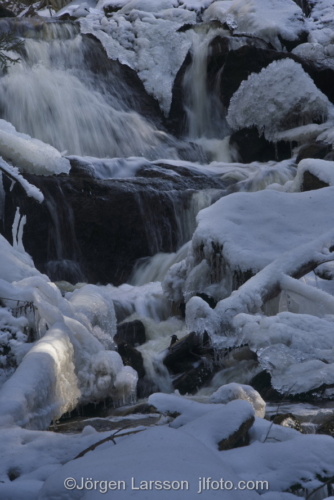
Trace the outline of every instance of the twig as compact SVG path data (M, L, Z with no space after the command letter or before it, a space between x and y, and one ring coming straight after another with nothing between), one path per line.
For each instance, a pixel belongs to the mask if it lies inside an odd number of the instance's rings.
M330 483L334 482L334 476L332 476L325 482L321 485L315 489L309 494L307 494L306 499L307 500L309 500L311 497L313 495L325 486L330 484Z
M116 443L114 439L119 432L131 426L133 424L130 424L126 426L115 431L112 435L107 437L100 441L92 445L81 452L74 458L74 460L83 457L84 455L90 451L92 451L97 447L102 444L106 442L111 441L116 445ZM138 429L140 430L132 431L128 432L121 435L122 436L117 436L118 437L125 436L138 433L143 431L147 429Z
M287 395L289 394L296 383L296 382L290 387L289 392L286 392L283 397L281 401L278 403L276 412L277 414L281 406L286 399ZM263 443L265 443L269 436L271 430L274 424L274 421L272 421L270 427L269 425L268 431L264 440ZM270 439L275 439L273 438L272 438Z

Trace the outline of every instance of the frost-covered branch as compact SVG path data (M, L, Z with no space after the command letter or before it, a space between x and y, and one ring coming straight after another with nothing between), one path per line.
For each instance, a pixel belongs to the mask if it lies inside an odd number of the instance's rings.
M3 52L13 51L18 52L23 45L22 41L15 36L13 32L8 32L6 33L0 33L0 65L4 71L7 68L9 64L14 64L20 61L20 58L14 58Z

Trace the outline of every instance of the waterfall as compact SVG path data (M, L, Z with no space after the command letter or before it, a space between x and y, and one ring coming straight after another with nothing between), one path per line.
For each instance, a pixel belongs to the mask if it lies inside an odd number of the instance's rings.
M194 31L192 35L192 61L185 73L184 77L183 84L188 125L188 135L192 140L201 138L212 139L223 139L227 134L228 129L225 117L225 111L219 99L218 95L219 75L213 92L208 92L208 82L207 67L211 41L219 34L225 34L222 29L212 31L211 36L203 36L203 33Z
M70 154L87 155L98 157L115 157L144 156L151 160L163 157L178 157L174 148L178 142L158 129L135 111L133 91L121 78L119 64L111 60L110 67L104 67L108 62L100 45L95 41L80 35L78 26L70 23L45 23L42 30L28 31L20 63L10 66L8 73L0 78L0 116L13 124L19 132L23 132L52 145L60 151Z

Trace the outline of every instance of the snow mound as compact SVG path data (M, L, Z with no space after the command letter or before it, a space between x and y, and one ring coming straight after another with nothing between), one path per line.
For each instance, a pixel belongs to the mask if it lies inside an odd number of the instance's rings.
M334 188L329 187L324 189L302 193L286 193L267 189L253 193L234 193L219 200L211 206L199 212L197 219L197 226L186 259L172 266L162 284L165 293L168 298L178 303L186 301L198 293L205 293L219 300L229 296L243 281L242 274L255 274L286 252L305 244L327 232L332 228L331 219L325 215L333 211L333 198ZM203 327L213 311L198 297L193 299L192 313L197 317L203 317Z
M232 129L237 130L247 127L256 127L260 134L264 134L268 140L275 140L275 135L281 131L320 120L325 122L331 105L326 96L319 91L309 76L305 73L300 64L288 59L275 61L265 68L259 74L251 74L248 79L242 82L239 88L232 97L228 111L227 120Z
M233 383L221 386L218 390L211 395L210 400L211 403L223 403L225 404L236 399L240 399L248 401L253 407L255 411L255 415L258 417L264 418L265 414L266 403L265 402L257 391L250 386L241 384Z
M206 12L204 16L206 20L215 19L227 24L234 34L241 34L245 33L257 36L272 44L276 49L280 50L282 46L280 38L291 41L297 41L302 32L307 31L305 20L301 8L292 0L234 0L228 10L226 11L224 7L224 2L215 2Z
M62 156L58 150L51 146L37 139L33 139L28 135L17 132L14 126L5 120L0 119L0 154L24 172L42 175L50 175L64 173L69 173L70 169L70 164L68 160Z

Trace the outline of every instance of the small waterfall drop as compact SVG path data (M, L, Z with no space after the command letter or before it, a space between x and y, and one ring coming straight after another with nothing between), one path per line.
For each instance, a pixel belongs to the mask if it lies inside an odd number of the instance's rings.
M207 70L208 58L210 47L210 43L214 37L221 33L225 34L224 30L220 29L212 31L212 36L203 36L203 33L194 31L192 35L193 42L192 49L192 61L185 73L183 82L184 94L186 98L185 105L188 123L188 136L194 140L203 138L210 139L222 139L228 134L228 129L225 117L225 111L218 97L218 82L216 82L217 89L213 92L209 92L208 87Z

